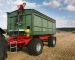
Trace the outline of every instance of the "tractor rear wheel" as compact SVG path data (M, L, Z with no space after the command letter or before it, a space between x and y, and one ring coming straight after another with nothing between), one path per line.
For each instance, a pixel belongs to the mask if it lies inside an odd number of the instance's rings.
M28 46L28 50L29 54L37 56L38 55L42 53L43 45L42 41L38 39L35 39L31 40L31 41Z

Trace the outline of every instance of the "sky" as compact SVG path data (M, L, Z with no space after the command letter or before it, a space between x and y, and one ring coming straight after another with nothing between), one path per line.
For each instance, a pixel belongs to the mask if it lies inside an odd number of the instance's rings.
M17 6L19 4L23 2L27 3L26 4L25 9L33 9L37 10L50 17L56 20L56 26L57 28L68 27L75 27L75 0L0 0L0 27L4 29L8 28L7 27L7 12L11 12L18 9Z

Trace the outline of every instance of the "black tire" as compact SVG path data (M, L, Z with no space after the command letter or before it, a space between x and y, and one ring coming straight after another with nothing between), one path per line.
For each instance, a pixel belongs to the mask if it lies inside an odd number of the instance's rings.
M33 39L33 41L32 39L28 46L28 50L29 54L36 56L41 54L43 49L43 44L41 40L37 39Z
M48 46L51 47L55 47L56 43L56 37L52 37L51 39L49 36L48 41Z

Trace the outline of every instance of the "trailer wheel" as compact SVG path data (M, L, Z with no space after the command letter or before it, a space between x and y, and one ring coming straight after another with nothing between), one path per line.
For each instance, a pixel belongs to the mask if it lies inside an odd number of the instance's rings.
M48 41L48 46L51 47L55 47L56 43L56 37L50 38L49 36Z
M29 54L37 56L38 55L42 53L43 45L42 41L38 39L34 39L29 43L28 48L28 50Z

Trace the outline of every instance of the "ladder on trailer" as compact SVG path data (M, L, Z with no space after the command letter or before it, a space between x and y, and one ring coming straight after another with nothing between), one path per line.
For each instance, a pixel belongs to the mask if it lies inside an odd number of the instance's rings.
M17 52L17 48L18 50L17 45L17 43L16 40L14 46L11 41L10 43L10 47L9 45L10 49L10 53L11 51L12 53L12 49L15 49L13 52ZM13 45L13 46L12 47L12 45Z

